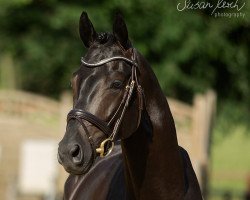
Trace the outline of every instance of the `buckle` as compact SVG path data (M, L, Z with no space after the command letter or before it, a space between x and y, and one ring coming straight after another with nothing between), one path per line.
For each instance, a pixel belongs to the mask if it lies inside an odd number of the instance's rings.
M100 158L101 156L102 158L108 156L112 151L114 147L114 142L109 138L107 139L105 139L100 145L100 147L96 149L96 152L100 154Z

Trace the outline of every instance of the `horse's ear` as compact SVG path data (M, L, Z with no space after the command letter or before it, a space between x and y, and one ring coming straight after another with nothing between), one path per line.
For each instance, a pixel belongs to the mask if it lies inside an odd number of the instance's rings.
M113 26L113 33L115 37L125 49L128 49L130 47L130 43L128 37L128 32L126 24L121 13L119 12L117 12L115 16L115 18Z
M79 31L81 39L86 47L90 47L97 37L97 34L91 22L88 17L88 16L86 12L83 12L80 17L79 24Z

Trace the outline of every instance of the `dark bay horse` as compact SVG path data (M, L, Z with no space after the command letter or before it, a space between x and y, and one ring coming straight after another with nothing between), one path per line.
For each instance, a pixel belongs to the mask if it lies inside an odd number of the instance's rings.
M73 109L68 113L66 132L58 147L58 160L70 174L65 184L64 200L120 200L124 199L131 200L198 200L202 199L199 185L187 152L182 148L178 146L174 121L166 99L150 66L143 56L133 47L129 39L126 25L121 15L116 15L113 26L113 33L97 33L87 15L84 11L80 18L80 36L87 50L86 54L81 60L82 64L78 70L74 73L71 81L73 90Z

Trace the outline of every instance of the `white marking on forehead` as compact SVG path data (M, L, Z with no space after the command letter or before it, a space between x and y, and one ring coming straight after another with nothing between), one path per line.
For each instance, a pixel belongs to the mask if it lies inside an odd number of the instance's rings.
M122 61L116 61L108 63L107 64L109 71L118 71L122 72L127 68L131 68L128 64Z
M123 70L124 63L120 62L119 61L119 66L118 70L121 71L119 70Z

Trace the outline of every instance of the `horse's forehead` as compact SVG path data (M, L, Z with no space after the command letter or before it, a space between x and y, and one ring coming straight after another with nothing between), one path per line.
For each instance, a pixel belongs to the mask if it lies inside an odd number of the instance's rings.
M112 76L112 78L119 77L128 77L131 72L131 67L126 63L122 61L113 61L115 62L111 62L99 67L95 68L88 68L84 66L81 66L80 68L71 79L71 85L74 86L72 85L76 86L72 88L74 88L80 90L84 88L80 86L83 84L81 83L86 82L87 84L86 80L93 82L94 81L95 82L99 80L105 80L107 77ZM91 77L93 78L88 78Z
M123 56L124 53L123 52L119 47L120 46L115 45L107 46L103 45L97 46L94 45L93 47L88 50L84 58L85 58L86 61L92 63L97 62L105 58L109 58L115 56Z
M91 76L97 78L95 79L107 77L108 76L115 72L118 72L124 74L124 76L127 76L131 71L131 67L126 63L122 61L113 61L108 63L107 63L102 66L98 67L97 67L91 70L91 72L87 74L88 73L84 74L87 76L85 77ZM86 67L84 66L81 67L84 69L86 69Z

